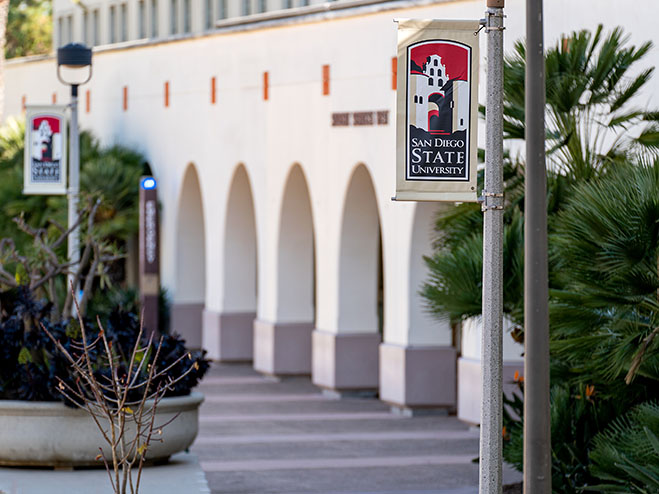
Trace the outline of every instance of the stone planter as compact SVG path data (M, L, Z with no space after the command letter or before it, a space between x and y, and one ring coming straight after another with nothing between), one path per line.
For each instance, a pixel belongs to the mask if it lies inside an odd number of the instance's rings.
M107 458L110 449L87 411L74 408L70 408L59 402L36 402L5 400L0 400L0 465L11 466L71 467L80 466L103 466L103 462L95 460L102 446ZM159 403L156 415L155 426L166 423L179 413L175 420L164 428L161 436L162 442L152 441L147 454L147 459L152 462L166 461L172 454L186 449L193 443L198 431L198 410L204 398L201 393L193 392L189 396L165 398Z

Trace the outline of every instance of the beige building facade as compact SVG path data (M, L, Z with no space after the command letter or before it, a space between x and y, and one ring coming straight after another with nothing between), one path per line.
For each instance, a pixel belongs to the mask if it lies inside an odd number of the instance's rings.
M275 375L309 374L316 385L339 392L377 390L381 399L400 408L457 408L462 419L478 423L480 329L477 321L469 322L459 347L448 322L429 318L418 292L427 275L423 257L431 252L433 214L451 204L391 202L395 189L395 144L396 18L478 19L483 16L485 1L400 1L340 0L331 3L266 1L138 0L73 3L68 0L54 0L55 45L78 40L94 46L93 79L80 89L80 123L107 143L122 143L144 153L156 175L162 207L162 282L173 298L172 326L194 346L204 346L212 358L223 361L252 360L257 370ZM610 0L554 0L545 4L546 40L553 44L562 33L576 29L623 25L636 43L657 37L653 24L654 0L634 1L634 7ZM57 81L54 57L13 60L6 65L6 115L19 115L24 104L68 102L68 88ZM524 1L508 0L506 49L524 35ZM506 373L522 368L521 349L506 336ZM641 104L657 102L659 80L654 79ZM656 49L648 57L648 63L658 65ZM488 79L481 68L481 96ZM485 36L481 33L481 53L485 53Z

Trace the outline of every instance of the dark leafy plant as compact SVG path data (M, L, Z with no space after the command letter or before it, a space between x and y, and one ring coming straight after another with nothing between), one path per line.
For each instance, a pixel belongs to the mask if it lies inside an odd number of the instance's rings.
M579 187L557 220L552 253L565 289L553 291L551 312L553 348L554 354L571 367L574 380L589 381L631 385L637 378L643 386L659 387L659 196L659 159L652 163L635 165L623 164L600 180Z
M552 385L550 396L551 406L550 414L552 445L552 492L564 494L574 494L581 493L584 487L598 483L590 469L591 463L590 453L596 443L596 439L609 423L625 411L626 401L618 402L606 399L601 400L594 385L583 385L571 386L564 384ZM504 395L504 443L503 452L504 460L522 472L523 467L523 381L518 381L519 393L509 397Z
M613 420L606 430L597 435L593 441L593 448L590 454L592 464L590 470L592 475L600 480L600 484L588 488L588 491L622 493L653 494L659 493L659 406L657 402L650 401L638 405L624 416Z
M59 391L58 384L60 380L73 385L75 377L68 362L52 341L40 328L42 324L63 347L73 355L78 355L81 347L81 327L74 319L51 324L48 304L35 301L32 293L26 287L21 287L3 295L3 305L0 320L0 399L14 399L34 401L66 401ZM161 369L170 368L180 376L193 369L167 391L166 396L175 396L188 394L204 375L209 365L202 351L189 352L185 347L185 342L176 334L163 335L162 343L157 339L147 357L153 360L157 350L161 346L158 360L157 367ZM115 307L105 318L105 333L120 361L119 366L128 361L140 330L139 317L135 314ZM94 365L94 371L98 378L110 371L102 356L91 351L90 355ZM153 381L153 386L165 387L167 376L161 376ZM91 339L98 337L98 329L87 331ZM87 328L93 328L92 324L87 321Z
M162 360L161 355L164 348L164 337L160 336L154 346L154 333L145 341L141 324L137 333L128 333L132 348L121 348L119 334L109 335L99 320L97 335L90 334L83 319L79 316L80 341L69 349L42 324L41 328L66 361L75 380L74 384L59 378L58 389L62 395L76 406L86 411L98 428L107 448L99 447L100 454L95 458L104 462L113 491L117 494L139 494L142 470L153 442L161 441L162 429L175 420L176 416L165 423L155 424L160 400L181 381L193 372L201 370L198 362L191 362L192 356L184 351L167 366L170 355ZM183 362L188 365L179 366Z

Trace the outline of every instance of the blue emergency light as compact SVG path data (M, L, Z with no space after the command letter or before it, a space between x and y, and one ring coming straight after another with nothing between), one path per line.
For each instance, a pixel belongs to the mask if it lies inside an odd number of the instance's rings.
M147 177L142 179L140 185L142 189L146 190L150 190L155 189L157 184L155 179L151 177Z

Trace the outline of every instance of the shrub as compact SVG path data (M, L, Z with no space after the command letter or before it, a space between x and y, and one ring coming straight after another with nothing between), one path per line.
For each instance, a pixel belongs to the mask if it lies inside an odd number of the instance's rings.
M590 455L592 462L590 472L603 482L588 489L599 492L619 492L645 494L659 493L659 403L650 401L641 404L634 408L627 414L614 420L606 430L596 436L593 441L594 446Z
M24 286L9 292L3 293L1 299L2 306L0 318L0 399L14 399L36 401L62 401L71 404L59 391L59 379L73 385L75 378L67 360L45 333L40 328L41 324L73 355L79 354L81 346L80 327L77 321L70 320L54 323L49 320L49 304L35 301L32 293ZM162 344L155 340L147 357L153 360L156 348L161 347L158 362L151 362L161 369L174 363L182 356L189 355L172 367L172 375L182 375L192 366L191 371L168 391L165 396L187 395L203 376L209 367L209 362L204 358L205 352L201 351L189 352L185 347L185 342L177 334L163 335ZM124 364L128 361L140 330L139 317L133 312L128 312L116 306L107 316L103 323L108 340L112 342L114 350ZM101 355L92 352L95 374L102 375L109 372L109 367ZM85 325L91 338L97 337L99 330L96 324L88 321ZM153 386L164 385L167 375L153 381Z

